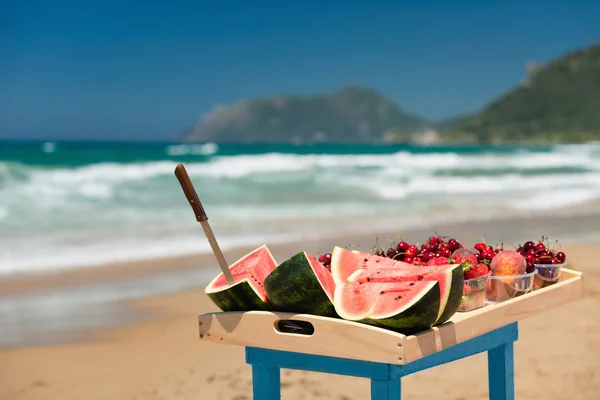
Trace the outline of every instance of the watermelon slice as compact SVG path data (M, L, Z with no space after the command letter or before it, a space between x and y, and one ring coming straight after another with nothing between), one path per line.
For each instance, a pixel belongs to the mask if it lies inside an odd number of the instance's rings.
M349 276L358 269L362 269L382 267L399 267L414 268L415 265L406 263L388 258L379 256L366 252L356 250L352 251L336 246L332 252L331 263L331 272L336 285L347 282Z
M295 255L281 264L268 275L264 282L264 288L271 303L275 310L286 312L304 313L323 316L337 317L333 303L335 284L330 272L310 254L304 251Z
M337 313L344 319L379 326L406 334L414 333L431 327L438 318L440 299L439 283L435 281L420 281L416 282L374 282L368 283L354 282L344 283L337 286L335 291L334 302Z
M385 268L380 268L358 269L348 277L348 282L358 282L363 283L374 282L405 282L436 281L439 283L440 291L440 306L437 319L435 322L436 325L444 323L454 315L459 308L463 292L464 278L462 267L458 264L450 264L452 265L432 266L423 266L417 267L411 266L406 268L393 266Z
M223 311L272 310L264 286L264 280L278 265L265 244L235 262L229 267L235 283L231 286L222 272L212 280L205 289L205 292L212 301Z

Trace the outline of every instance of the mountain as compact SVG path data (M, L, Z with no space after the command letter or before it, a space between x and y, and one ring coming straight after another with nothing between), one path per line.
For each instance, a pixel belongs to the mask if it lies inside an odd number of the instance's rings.
M543 66L529 63L527 67L527 76L520 86L514 89L487 105L481 112L462 118L451 131L443 136L446 141L471 141L495 143L502 142L538 143L545 142L580 142L600 139L600 44L572 52Z
M283 143L312 143L319 142L342 143L369 143L415 141L412 135L427 131L430 125L426 120L402 110L394 102L373 90L353 85L348 85L335 92L304 97L298 96L275 96L261 99L240 101L230 106L219 106L201 118L186 135L186 140L194 142L260 142Z

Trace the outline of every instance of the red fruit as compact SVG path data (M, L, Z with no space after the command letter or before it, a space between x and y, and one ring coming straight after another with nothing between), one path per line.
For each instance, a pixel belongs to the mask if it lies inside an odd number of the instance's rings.
M392 258L393 259L399 254L398 251L394 248L389 248L386 254L388 258Z
M524 256L527 262L535 263L536 257L534 255L530 254L527 254Z
M432 236L432 237L429 238L428 241L429 244L436 244L436 245L442 242L441 238Z
M479 263L483 261L484 261L484 256L482 254L478 253L479 254L475 254L475 256L477 260L478 264Z
M481 243L477 243L474 245L474 249L478 251L480 253L484 253L488 246L484 243L480 242Z
M436 256L435 255L435 254L431 252L425 252L421 257L422 261L427 262Z
M412 256L405 256L404 260L403 261L410 264L411 263L413 263L414 259L414 257Z
M465 282L463 289L463 294L464 296L468 296L471 292L471 287L467 284Z
M551 264L561 264L561 263L558 259L554 258L551 260Z
M462 246L456 239L452 238L448 240L448 248L449 248L451 252L453 252L458 249L462 247Z
M556 254L556 258L560 263L564 263L566 260L566 254L563 252L559 252Z
M542 264L550 264L552 260L552 258L550 254L546 251L545 250L541 252L539 256L539 263Z
M486 264L480 263L475 266L476 273L477 271L478 276L483 276L488 274L489 272L489 268Z
M487 251L483 254L485 258L491 261L494 257L496 255L493 250L489 250L488 248L488 251Z
M414 257L418 254L418 250L416 246L414 245L410 245L405 252L405 256L408 257L408 256L413 257Z
M535 247L530 249L526 252L529 254L533 254L531 255L537 256L537 252L535 248Z
M517 250L515 251L520 254L520 255L524 257L528 254L521 248L520 248Z
M469 262L472 265L476 265L480 263L475 255L471 255L465 258L465 260Z
M410 244L404 241L402 241L397 245L396 250L399 252L404 253L410 246Z
M487 266L487 265L480 263L470 267L468 269L464 271L464 278L465 280L469 279L473 279L488 274L489 270Z
M331 259L332 255L328 253L320 256L318 260L320 262L324 265L328 265L331 263Z
M436 257L431 259L427 262L427 263L428 266L432 266L449 265L449 261L448 258L442 257Z
M455 254L457 255L452 255L452 258L455 264L459 264L463 262L464 260L463 256L459 255L461 254Z
M543 251L546 250L546 247L544 243L540 242L535 246L536 253L537 251L538 253Z
M439 251L439 252L442 257L446 257L446 258L450 257L452 253L451 252L448 248L441 248Z
M535 266L533 262L529 262L529 261L527 262L526 273L530 273L534 271L535 270Z
M523 248L525 252L529 251L530 249L534 249L535 247L535 245L533 241L528 241L524 243Z

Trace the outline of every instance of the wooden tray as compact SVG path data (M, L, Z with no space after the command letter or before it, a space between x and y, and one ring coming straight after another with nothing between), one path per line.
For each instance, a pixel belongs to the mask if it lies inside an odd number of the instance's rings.
M563 268L560 281L555 284L497 304L490 305L468 312L458 312L447 322L442 325L408 336L384 329L345 320L302 314L257 311L241 312L220 312L199 315L199 327L200 339L225 344L263 348L401 365L406 364L470 339L543 311L583 297L583 276L580 272ZM277 327L280 320L307 321L315 328L311 335L281 332Z

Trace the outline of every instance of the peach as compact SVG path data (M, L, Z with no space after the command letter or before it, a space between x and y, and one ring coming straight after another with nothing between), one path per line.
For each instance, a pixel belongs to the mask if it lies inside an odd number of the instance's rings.
M521 275L526 272L526 261L524 257L515 251L509 250L504 250L496 254L492 260L490 266L493 276L508 276Z

